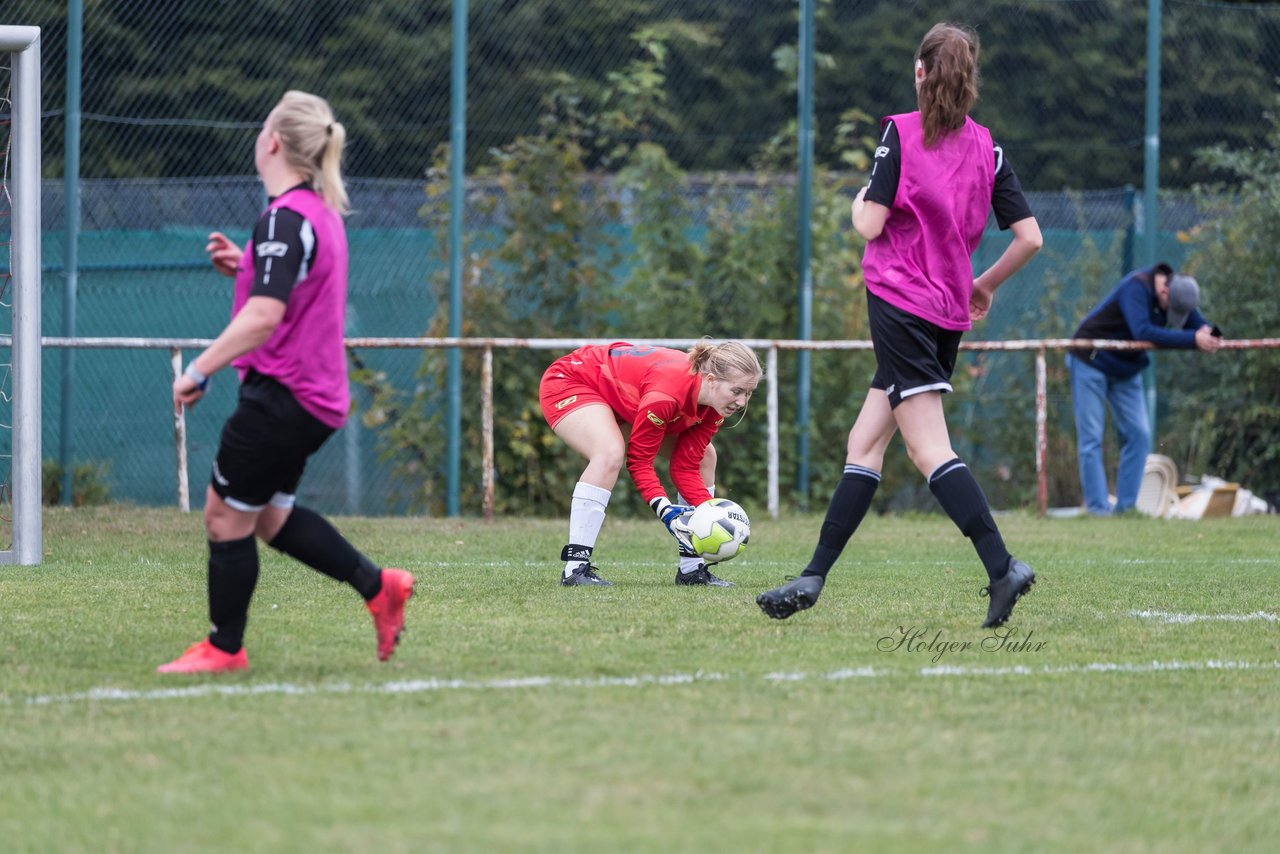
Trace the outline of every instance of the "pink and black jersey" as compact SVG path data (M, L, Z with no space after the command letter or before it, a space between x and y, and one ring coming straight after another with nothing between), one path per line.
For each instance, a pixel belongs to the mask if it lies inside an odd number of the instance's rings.
M242 380L249 370L271 377L289 389L300 405L328 427L342 427L349 410L349 392L344 337L347 293L348 251L345 229L341 216L308 186L297 186L272 200L258 221L236 277L232 317L240 311L251 296L270 296L286 302L284 318L267 341L234 361Z
M964 126L925 148L920 113L916 112L886 118L895 125L901 148L897 190L882 234L867 244L862 264L867 289L891 305L947 330L969 330L969 302L973 287L972 256L981 239L995 188L995 168L992 137L986 128L966 117Z

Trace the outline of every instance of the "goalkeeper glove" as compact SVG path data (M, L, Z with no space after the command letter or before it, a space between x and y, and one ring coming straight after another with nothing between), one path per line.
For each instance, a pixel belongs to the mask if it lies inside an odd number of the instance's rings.
M678 543L682 554L694 555L694 551L689 536L689 532L683 518L693 512L693 508L687 505L673 504L664 495L651 500L650 505L659 519Z

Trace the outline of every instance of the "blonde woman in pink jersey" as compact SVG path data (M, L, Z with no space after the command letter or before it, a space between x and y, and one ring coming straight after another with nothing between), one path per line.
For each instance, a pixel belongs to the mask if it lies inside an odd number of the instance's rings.
M405 603L413 593L413 575L400 569L382 569L358 551L320 515L297 504L294 497L308 458L345 422L349 407L344 334L348 256L343 215L349 210L340 165L346 133L323 98L290 90L270 112L255 142L255 165L270 200L243 251L219 232L211 233L207 249L216 270L235 279L232 320L209 347L192 360L173 386L174 408L192 407L201 399L211 378L225 367L234 367L240 378L239 403L223 428L203 511L208 543L208 591L212 631L178 658L157 668L169 675L247 670L248 658L243 643L249 605L260 572L256 539L351 587L362 597L374 620L379 660L389 659L403 630Z
M995 290L1030 260L1042 245L1042 234L1002 148L968 114L978 99L979 39L970 28L946 23L931 27L917 50L913 67L918 111L885 117L870 179L852 203L853 226L867 242L863 260L870 326L878 370L849 435L845 471L833 494L812 560L799 577L756 598L766 615L782 620L816 603L829 571L869 509L879 481L886 450L895 433L901 432L909 455L946 513L973 545L987 572L989 605L984 628L1005 624L1017 599L1029 591L1036 578L1030 566L1009 555L979 484L951 446L941 396L952 389L950 381L963 332L989 312ZM971 260L992 209L999 227L1012 230L1013 240L996 262L975 278Z

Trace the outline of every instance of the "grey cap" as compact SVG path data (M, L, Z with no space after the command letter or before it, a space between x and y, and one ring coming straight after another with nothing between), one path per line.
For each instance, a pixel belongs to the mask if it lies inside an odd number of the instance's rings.
M1197 281L1192 277L1182 274L1174 274L1169 283L1169 307L1167 313L1167 327L1174 329L1183 329L1191 312L1198 308L1200 295Z

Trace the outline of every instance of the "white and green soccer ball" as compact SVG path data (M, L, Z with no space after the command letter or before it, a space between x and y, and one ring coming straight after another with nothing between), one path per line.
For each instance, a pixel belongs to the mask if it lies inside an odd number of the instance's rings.
M685 522L693 548L706 563L713 564L731 559L742 553L748 542L750 531L750 523L746 513L737 503L724 498L713 498L698 506Z

